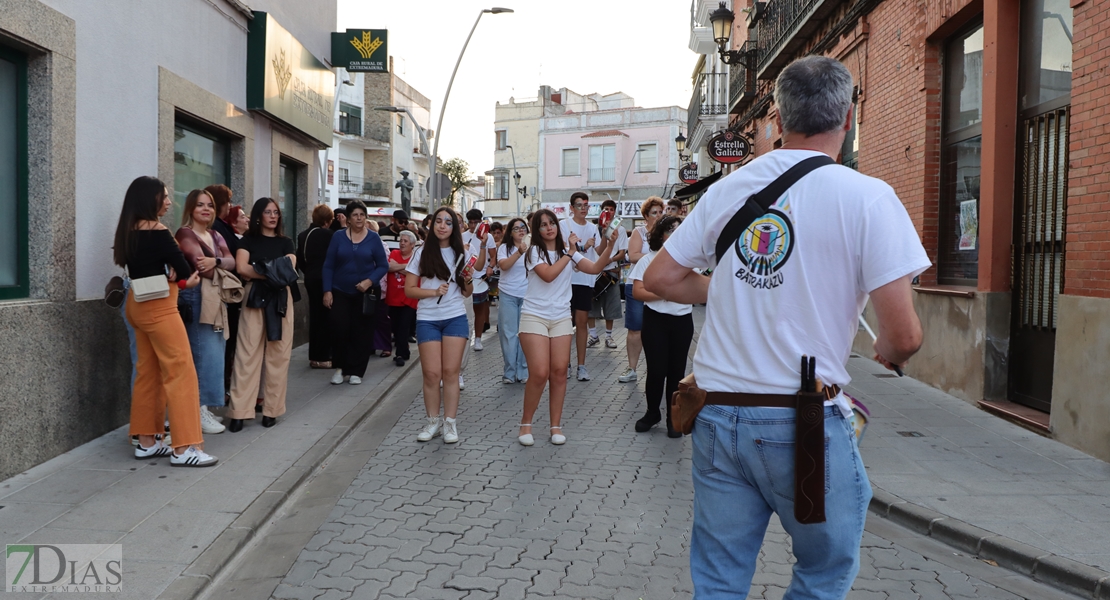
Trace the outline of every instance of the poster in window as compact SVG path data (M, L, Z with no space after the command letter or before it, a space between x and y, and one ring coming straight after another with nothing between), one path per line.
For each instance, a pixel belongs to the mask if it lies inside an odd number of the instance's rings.
M960 203L960 226L961 234L959 238L958 245L958 250L975 250L977 245L978 227L977 199L970 199Z

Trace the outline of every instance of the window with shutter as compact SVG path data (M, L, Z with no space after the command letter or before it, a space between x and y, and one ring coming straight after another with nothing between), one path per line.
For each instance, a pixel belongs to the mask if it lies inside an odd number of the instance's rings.
M577 148L562 149L562 155L561 176L576 176L580 175L580 150Z

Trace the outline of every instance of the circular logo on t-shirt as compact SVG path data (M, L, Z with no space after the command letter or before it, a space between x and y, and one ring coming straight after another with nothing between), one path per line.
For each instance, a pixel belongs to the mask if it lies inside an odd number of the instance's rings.
M753 222L738 239L735 245L735 250L744 267L745 277L755 287L777 287L777 283L762 280L776 274L790 257L794 244L794 232L790 219L782 212L772 209Z

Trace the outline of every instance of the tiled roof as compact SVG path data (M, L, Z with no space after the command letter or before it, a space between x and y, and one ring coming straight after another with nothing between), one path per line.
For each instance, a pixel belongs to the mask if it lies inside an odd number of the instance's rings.
M583 135L582 138L590 138L613 137L619 136L628 137L628 135L621 131L617 130L604 130Z

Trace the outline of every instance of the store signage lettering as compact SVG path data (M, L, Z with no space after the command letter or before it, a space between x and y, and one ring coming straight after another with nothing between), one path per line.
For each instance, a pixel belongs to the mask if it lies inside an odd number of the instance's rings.
M690 184L698 182L698 167L697 163L690 163L680 168L680 179L685 183Z
M332 32L332 61L334 66L343 68L351 72L388 73L388 30L382 29L348 29L344 32Z
M712 160L724 164L733 164L741 161L751 154L751 144L743 137L731 131L725 131L710 139L707 144L707 154Z
M255 11L248 36L247 109L262 112L306 134L327 146L332 145L333 115L335 96L335 73L314 56L266 12Z

